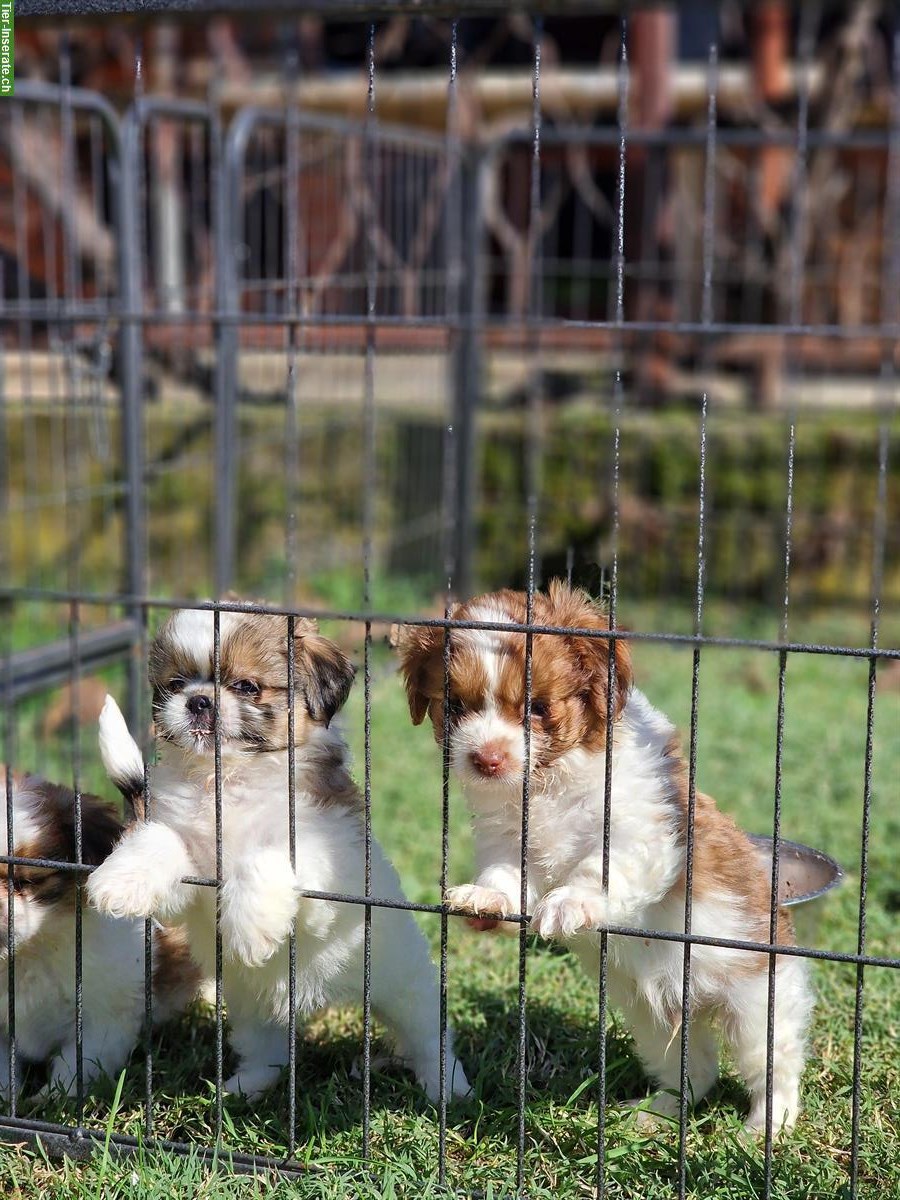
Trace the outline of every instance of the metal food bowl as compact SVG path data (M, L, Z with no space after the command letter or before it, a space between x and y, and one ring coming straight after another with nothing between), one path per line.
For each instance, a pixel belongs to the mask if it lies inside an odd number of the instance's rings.
M843 869L834 859L820 851L796 842L779 839L779 905L793 910L795 925L799 922L798 937L808 942L814 935L821 909L821 904L812 904L840 885L845 876ZM748 835L756 850L767 877L771 879L774 839L769 835Z

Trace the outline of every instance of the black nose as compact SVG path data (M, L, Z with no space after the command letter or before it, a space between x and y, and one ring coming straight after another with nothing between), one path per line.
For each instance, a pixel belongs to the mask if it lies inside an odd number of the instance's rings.
M186 706L189 712L195 715L199 715L204 712L212 708L212 702L210 698L203 694L196 694L189 698Z

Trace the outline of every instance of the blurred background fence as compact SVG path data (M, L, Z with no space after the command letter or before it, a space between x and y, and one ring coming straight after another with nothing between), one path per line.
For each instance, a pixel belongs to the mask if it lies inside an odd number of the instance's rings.
M896 411L896 213L891 214L891 45L886 13L876 4L824 7L806 64L796 56L798 15L783 3L637 10L630 25L630 93L621 95L616 13L547 17L544 31L539 226L529 228L532 100L528 19L512 15L461 21L459 76L447 89L448 23L395 13L377 24L375 122L365 121L364 27L311 14L295 20L217 15L208 24L22 23L16 96L0 112L0 242L6 583L16 587L203 596L231 587L272 598L360 601L365 504L371 503L376 595L408 585L417 597L442 595L451 561L458 593L521 581L527 556L526 494L538 493L538 562L543 577L568 571L597 588L610 555L616 378L621 381L620 602L688 602L696 586L698 399L709 395L706 592L739 603L771 602L783 589L786 422L797 418L791 601L869 606L880 430ZM710 303L702 310L710 39L718 39ZM137 638L139 623L118 607L85 639L84 653L103 661ZM628 128L623 309L617 320L615 191L622 115ZM900 488L888 488L886 601L900 597ZM57 653L22 661L16 677L37 681L68 653L61 641ZM373 348L374 429L366 432L366 347ZM363 444L370 431L375 440L375 480L363 479ZM809 108L801 145L796 128L799 103ZM35 625L23 650L48 636Z

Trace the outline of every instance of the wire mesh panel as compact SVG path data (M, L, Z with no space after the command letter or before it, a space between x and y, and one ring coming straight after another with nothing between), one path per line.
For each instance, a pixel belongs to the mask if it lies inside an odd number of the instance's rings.
M367 252L375 256L374 306L378 322L379 367L372 382L377 419L374 494L378 561L397 574L440 588L442 529L442 450L447 411L446 260L446 199L450 183L443 141L382 127L373 136L373 162L367 175L364 125L297 114L246 109L232 127L228 148L233 260L230 304L237 319L231 366L240 445L238 486L242 511L255 509L251 550L246 530L237 529L243 586L296 591L299 570L306 585L361 570L360 529L366 481L359 468L364 452L364 340L368 299Z
M892 1185L895 1153L878 1110L895 1101L898 502L892 445L900 296L900 36L864 5L844 22L808 6L613 12L582 4L578 26L537 6L481 25L487 7L282 26L281 106L265 107L239 49L265 41L267 28L216 20L183 72L170 69L178 27L149 24L124 51L123 115L73 86L70 34L58 49L60 84L23 86L0 117L5 798L3 1132L87 1156L105 1131L125 1151L171 1151L241 1170L283 1170L313 1193L337 1171L346 1192L431 1185L467 1194L878 1196ZM144 1026L119 1086L93 1085L91 910L84 892L124 847L146 844L150 880L168 879L176 903L143 907L129 961ZM69 889L72 1081L24 1109L14 1083L25 1061L29 967L17 897L45 872ZM115 852L94 847L90 789L109 793L93 743L105 689L130 691L129 830ZM67 783L70 846L21 837L21 771ZM177 916L204 983L190 1009L158 1033L167 940ZM849 879L818 930L798 922L795 938L781 902L801 891L800 869ZM289 904L268 957L240 959L254 904L288 877ZM806 1111L792 1134L779 1129L796 1102L781 1068L804 1051L805 966L816 965L819 1000L801 1094ZM423 1091L384 1063L392 1015L400 1042L424 1022L431 1029ZM417 953L413 912L436 958L431 988L405 974ZM387 641L427 649L419 685L406 657L407 696ZM757 887L740 878L752 852L720 807L760 834ZM332 996L316 956L352 959L359 968ZM716 1089L718 1021L741 1072ZM314 821L337 819L347 843L332 864ZM279 999L263 1035L248 1021L265 994ZM507 743L459 732L505 719ZM412 81L392 71L405 54L431 63ZM552 579L586 586L557 608ZM498 801L486 783L521 758ZM798 1038L781 1038L786 1003Z

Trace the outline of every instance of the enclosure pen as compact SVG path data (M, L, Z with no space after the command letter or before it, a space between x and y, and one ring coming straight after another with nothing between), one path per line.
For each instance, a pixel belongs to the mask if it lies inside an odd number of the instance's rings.
M4 771L8 1105L0 1110L0 1139L41 1144L51 1157L89 1158L107 1135L86 1110L83 991L85 749L96 723L79 719L96 672L120 671L129 724L149 764L148 633L156 617L182 608L212 614L213 712L222 711L224 616L271 615L284 621L287 716L287 852L299 879L309 850L299 833L295 702L305 684L295 642L299 623L313 617L361 652L363 892L300 888L298 899L363 908L362 1065L343 1086L362 1101L355 1160L372 1180L390 1157L374 1102L373 911L391 908L437 918L440 1054L432 1184L464 1195L448 1061L455 988L451 929L467 914L444 901L451 878L451 656L457 631L511 632L524 636L524 761L531 761L535 637L572 637L690 651L683 931L608 924L598 931L599 973L591 978L591 1152L580 1163L579 1187L601 1198L624 1194L615 1177L608 1038L610 937L682 946L676 1131L671 1188L679 1198L719 1194L690 1177L692 951L709 946L764 956L767 981L764 1138L759 1147L761 1194L777 1198L778 1116L773 1110L777 965L785 956L848 967L854 974L849 1147L840 1150L848 1200L862 1197L860 1156L865 1126L864 1021L870 972L899 972L900 954L875 952L867 927L879 672L900 671L900 649L883 630L884 605L898 595L890 470L900 336L900 24L891 10L889 105L884 123L824 121L815 49L827 3L796 5L790 119L748 129L727 118L733 66L718 38L704 35L696 121L635 119L653 99L635 61L634 21L644 5L533 0L525 6L528 91L515 120L480 113L467 72L471 18L504 17L507 6L487 1L225 0L18 0L21 27L58 32L58 83L18 78L14 98L0 102L0 172L8 166L10 237L0 201L0 495L5 540L0 552L2 754ZM867 671L855 950L778 940L784 881L788 662L854 661ZM701 662L737 650L777 668L767 938L696 933L695 840L701 726ZM214 869L181 881L216 893L212 1071L206 1098L211 1140L185 1124L168 1137L157 1050L153 991L155 920L143 923L143 1111L136 1137L111 1121L111 1145L123 1154L165 1151L240 1172L315 1179L318 1146L303 1134L303 1107L317 1104L299 1085L297 917L288 936L287 1076L277 1095L282 1155L236 1141L227 1101L222 895L225 879L223 730L213 722ZM371 882L381 799L376 761L382 630L396 624L442 635L439 812L435 878L441 902L377 896ZM162 17L239 15L257 10L359 24L353 112L303 107L303 39L289 53L281 108L234 101L212 62L205 100L147 79L146 58ZM75 1074L70 1121L44 1119L18 1098L16 873L38 868L74 880ZM816 363L862 347L873 362L876 456L862 473L872 504L851 495L841 531L829 524L814 546L801 500L805 392ZM777 509L717 525L719 422L734 419L717 366L744 338L789 381L776 423ZM814 307L810 294L827 286L812 202L818 153L857 155L884 193L876 232L877 316L864 285L854 311ZM75 852L70 862L16 853L13 772L44 769L23 753L18 725L25 704L67 683ZM665 357L690 406L676 433L690 442L690 481L657 530L645 574L634 522L651 522L650 501L629 492L628 438L663 420L659 395L639 405L643 366ZM503 1015L517 1071L502 1194L529 1196L530 912L534 794L528 770L522 781L516 924L515 991ZM441 31L442 131L382 120L395 83L380 18ZM735 267L723 224L742 204L736 163L780 181L784 247L770 225L772 319L733 290L751 277L749 235ZM578 15L609 21L607 113L579 123L576 86L560 101L560 67L549 39L551 18ZM816 556L830 553L867 583L835 601L866 605L867 645L826 633L797 636L798 588L817 598ZM73 79L75 31L103 29L135 13L128 111ZM555 573L572 580L588 543L598 556L610 628L577 630L535 620L535 597ZM777 551L740 598L763 596L772 627L711 632L710 609L734 598L722 545L736 531L738 561L757 544L739 521L759 518ZM625 627L628 603L652 577L663 607L682 564L688 629ZM523 585L525 622L458 618L455 606L483 582ZM616 710L616 655L607 658L601 886L609 891ZM584 471L589 498L560 541L550 429L563 434L562 478ZM590 359L590 404L561 413L566 358ZM682 191L661 218L664 164ZM140 821L153 814L152 777L145 769ZM233 587L250 596L280 588L280 601L237 600ZM425 582L409 605L397 579ZM570 247L559 214L571 200ZM599 461L582 447L606 439ZM676 226L662 251L655 231ZM274 443L283 480L269 470Z

